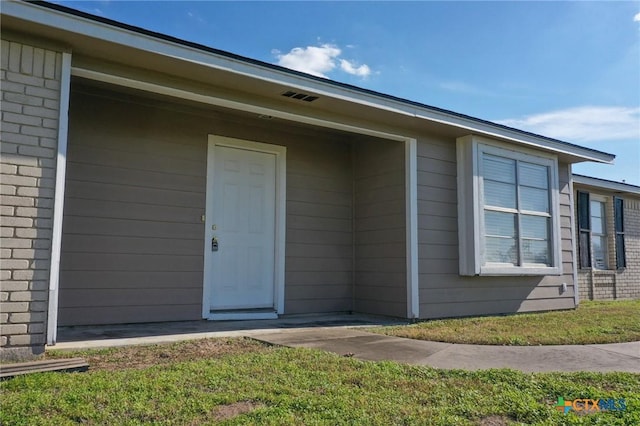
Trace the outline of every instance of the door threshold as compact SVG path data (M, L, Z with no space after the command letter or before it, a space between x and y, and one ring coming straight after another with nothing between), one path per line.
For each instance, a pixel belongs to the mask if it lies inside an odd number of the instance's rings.
M229 310L211 311L206 319L211 320L216 320L220 321L225 320L257 320L278 319L278 313L272 309L250 309L248 310Z

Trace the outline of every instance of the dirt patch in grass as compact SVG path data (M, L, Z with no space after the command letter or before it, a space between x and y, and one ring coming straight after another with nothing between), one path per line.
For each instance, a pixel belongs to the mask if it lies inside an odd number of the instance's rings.
M219 406L214 409L212 413L214 421L221 421L230 419L240 415L248 413L265 406L259 402L249 401L241 401L235 403L224 405Z
M512 424L512 420L507 417L503 416L494 415L487 417L483 418L476 424L479 426L506 426Z
M123 347L77 352L63 352L53 351L45 353L45 358L52 358L82 357L90 364L90 371L104 370L109 371L115 371L125 369L143 369L151 366L169 364L179 362L194 361L250 352L267 351L270 347L253 339L243 338L232 338L228 339L201 339L168 344Z

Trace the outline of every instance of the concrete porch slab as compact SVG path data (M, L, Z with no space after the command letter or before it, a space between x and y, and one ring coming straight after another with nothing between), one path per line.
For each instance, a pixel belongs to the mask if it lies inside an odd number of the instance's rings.
M396 319L362 314L324 314L322 315L293 315L271 320L213 321L206 320L108 325L58 327L58 342L52 346L48 346L46 350L72 350L131 345L166 343L202 338L256 336L261 334L303 329L318 328L336 329L335 334L340 335L338 329L403 324L407 323Z

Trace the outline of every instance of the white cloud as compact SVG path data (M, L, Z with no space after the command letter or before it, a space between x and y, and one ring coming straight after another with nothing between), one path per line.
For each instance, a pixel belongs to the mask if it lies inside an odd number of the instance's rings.
M355 67L352 61L347 61L349 60L341 59L340 62L341 69L349 74L354 75L361 77L368 77L371 73L371 69L365 64Z
M634 139L640 138L640 108L636 108L605 106L584 106L526 116L520 118L497 120L497 123L558 139L577 142Z
M289 52L283 55L278 49L271 52L276 55L278 65L295 70L311 74L320 77L329 78L327 74L335 69L339 65L339 69L349 74L361 77L365 77L371 74L371 69L365 64L359 66L355 66L353 61L340 58L342 51L338 46L330 44L323 44L319 46L295 47Z
M640 13L637 13L634 17L634 19L633 17L634 22L640 22Z
M278 60L278 64L284 67L318 76L327 78L327 73L333 70L336 66L336 58L341 54L341 50L335 46L329 44L325 44L318 47L314 46L309 46L305 48L297 47L292 49L289 53L277 55Z

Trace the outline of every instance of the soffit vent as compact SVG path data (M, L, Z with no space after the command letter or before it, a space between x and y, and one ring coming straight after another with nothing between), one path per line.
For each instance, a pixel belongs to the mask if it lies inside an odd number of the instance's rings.
M287 91L283 93L282 92L282 96L287 97L292 99L301 100L307 102L312 102L318 99L320 97L309 95L304 93L300 93L292 91Z

